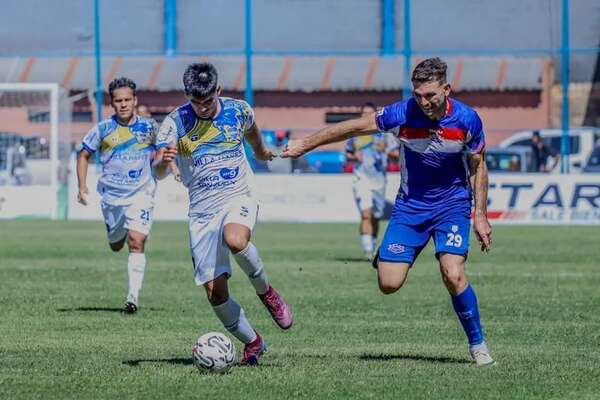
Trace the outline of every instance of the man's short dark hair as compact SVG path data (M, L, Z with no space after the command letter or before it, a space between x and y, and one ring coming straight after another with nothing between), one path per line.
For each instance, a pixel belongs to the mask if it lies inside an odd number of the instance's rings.
M413 83L423 83L435 81L439 82L443 84L447 82L447 65L442 59L435 57L437 58L429 58L422 61L417 65L413 71L411 79Z
M372 102L366 102L362 105L361 110L361 112L365 110L366 108L370 108L374 110L378 110L377 109L376 105Z
M216 68L211 63L195 63L188 66L183 76L184 91L186 96L190 96L202 98L212 95L217 90L218 84L218 76Z
M109 94L111 99L113 98L113 94L115 90L122 88L128 87L129 88L133 91L133 95L136 96L136 83L132 80L128 78L124 77L118 77L120 78L116 78L111 81L108 87Z
M535 137L540 138L540 132L538 130L534 130L532 133L532 136Z

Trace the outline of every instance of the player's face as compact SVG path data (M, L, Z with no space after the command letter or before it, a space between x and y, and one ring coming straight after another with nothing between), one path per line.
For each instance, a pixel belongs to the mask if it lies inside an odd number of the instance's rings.
M111 105L116 113L117 117L121 122L126 124L130 122L133 117L135 108L137 105L137 98L134 93L132 89L128 87L122 87L124 88L119 88L113 91L113 95L111 99Z
M440 119L445 114L446 108L446 99L450 93L450 84L437 81L428 81L430 82L418 83L413 83L414 86L413 95L418 104L428 118L435 119Z
M220 92L220 87L212 95L202 98L201 97L187 96L197 116L202 119L211 119L218 113L219 109L219 103L218 99Z

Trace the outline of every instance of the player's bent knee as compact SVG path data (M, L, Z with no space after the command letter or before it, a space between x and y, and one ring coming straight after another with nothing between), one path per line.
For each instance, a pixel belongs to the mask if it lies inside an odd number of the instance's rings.
M243 250L247 247L249 240L245 236L240 234L233 233L231 234L225 234L225 241L232 253L237 253Z
M399 290L402 285L401 283L399 284L391 284L388 282L381 282L380 280L379 285L380 291L384 294L390 294L394 293Z
M123 239L117 242L109 243L109 245L110 249L114 252L117 252L121 250L124 246L126 239L127 238L123 238Z
M385 294L391 294L399 290L404 284L406 280L410 266L408 263L393 263L378 261L378 283L381 292Z
M442 276L444 283L447 287L450 292L455 293L460 291L466 286L467 280L465 275L459 270L444 270Z

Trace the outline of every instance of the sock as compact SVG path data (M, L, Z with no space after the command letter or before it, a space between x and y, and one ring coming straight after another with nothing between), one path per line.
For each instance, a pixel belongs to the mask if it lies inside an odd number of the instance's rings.
M372 236L372 249L376 249L377 245L377 241L376 236Z
M459 295L451 295L453 307L463 327L465 334L467 335L470 346L478 345L484 342L483 332L480 321L476 295L470 284L467 284L467 286Z
M257 337L255 332L249 323L245 315L243 308L230 297L226 302L216 306L213 306L213 310L228 331L238 339L245 344L253 342Z
M482 343L474 345L470 345L469 348L470 352L474 352L480 350L486 353L489 353L489 351L485 342L486 341L482 342Z
M132 302L137 305L139 293L141 289L144 276L145 269L146 263L146 258L144 253L130 253L128 259L128 272L129 286L127 300Z
M261 295L267 292L269 285L265 270L257 249L252 243L248 243L245 249L233 255L237 263L246 274L258 294Z
M361 234L361 242L363 250L366 253L372 253L374 248L373 243L373 237L369 234Z

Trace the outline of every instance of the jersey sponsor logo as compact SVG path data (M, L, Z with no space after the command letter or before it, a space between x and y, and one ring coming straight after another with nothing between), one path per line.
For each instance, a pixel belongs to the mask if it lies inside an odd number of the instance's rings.
M194 157L193 162L195 166L203 166L214 163L214 162L218 162L235 158L241 157L243 154L241 149L238 149L230 151L224 152L220 154L205 154L198 157Z
M219 172L220 176L225 180L229 180L233 179L237 177L239 173L239 167L235 167L237 168L222 168Z
M198 133L194 133L194 134L190 136L190 140L194 142L199 140L200 136Z
M207 190L217 190L225 188L230 186L235 185L236 182L234 181L219 180L215 181L211 179L212 180L205 180L201 182L198 184L198 188L199 188Z
M133 169L128 171L128 176L133 179L139 178L141 176L143 169L144 168L139 168L141 169Z
M402 245L398 243L393 243L389 245L388 246L387 250L395 254L399 254L404 252L405 251L405 247Z

